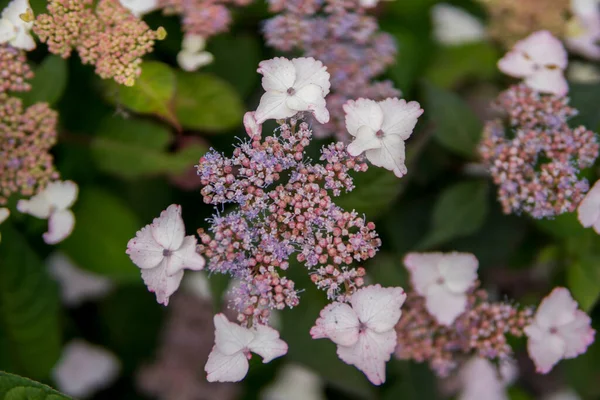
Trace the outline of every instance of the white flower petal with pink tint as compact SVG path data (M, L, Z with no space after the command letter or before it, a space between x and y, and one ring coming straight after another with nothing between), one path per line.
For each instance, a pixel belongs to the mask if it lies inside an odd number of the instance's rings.
M126 8L136 17L140 17L151 12L159 8L158 0L119 0L122 6Z
M463 9L446 3L438 3L431 9L434 36L437 42L446 45L459 45L476 42L483 40L486 36L485 27L481 21Z
M136 237L128 242L126 252L134 263L141 269L142 278L150 291L156 293L158 303L168 305L169 297L178 289L184 274L184 269L197 270L203 269L205 262L204 258L196 252L197 239L193 236L185 236L185 228L181 213L181 207L174 204L161 213L160 217L154 219L152 223L144 227L136 233Z
M321 124L329 121L329 113L326 107L325 97L330 91L329 73L323 64L313 58L299 58L290 60L280 57L269 60L263 61L259 65L258 72L263 75L262 83L265 93L261 98L259 105L255 113L256 122L260 124L269 119L280 119L289 118L297 114L297 112L310 111Z
M60 359L53 369L52 373L57 389L66 394L75 397L83 399L91 396L98 391L104 389L114 382L118 376L120 369L120 365L118 360L113 354L102 348L88 343L82 340L76 339L66 345Z
M357 290L352 296L350 305L343 303L335 302L325 307L310 332L313 339L328 338L337 344L337 353L341 360L356 367L363 372L373 384L379 385L385 382L385 364L390 358L396 346L397 337L394 328L401 315L401 307L407 297L402 288L384 288L379 285L372 285Z
M404 262L411 276L411 282L416 292L425 298L427 311L441 324L450 325L465 311L467 303L467 292L474 284L477 278L478 260L471 254L454 252L452 253L410 253L405 257Z
M418 103L413 101L408 103L403 99L391 98L378 102L361 98L355 101L350 99L344 106L346 127L348 131L356 139L348 145L347 150L350 155L357 156L364 152L367 159L374 165L393 171L396 176L401 177L406 174L404 141L408 139L412 133L419 117L423 112Z
M260 325L251 329L247 329L229 321L225 315L219 314L214 316L215 332L215 344L209 356L205 369L208 382L236 382L242 380L247 373L249 366L248 360L251 351L263 357L263 363L268 363L273 359L285 355L288 350L287 344L279 338L279 332L268 326Z
M493 364L489 360L475 356L465 363L460 370L458 377L461 390L457 398L459 400L479 400L483 399L490 400L508 400L508 396L506 392L506 386L512 382L516 376L516 369L515 362L511 360L503 362L499 369Z
M33 12L28 0L12 0L2 12L0 20L0 43L7 43L13 47L29 51L35 49L36 45L34 40L30 33L33 26L34 18Z
M593 227L596 232L600 235L600 180L598 180L589 191L579 205L577 210L580 223L586 228Z
M246 132L251 138L260 137L262 133L262 125L256 121L255 112L246 112L243 118L243 122Z
M539 31L516 43L512 50L508 53L498 62L498 66L501 71L511 76L525 79L525 83L532 88L542 93L550 93L561 96L565 95L568 91L568 85L563 73L567 66L567 53L560 41L547 31Z
M48 244L55 244L60 242L70 235L74 229L75 221L75 216L69 209L75 201L78 195L78 185L71 181L56 181L48 184L46 188L28 200L20 200L17 204L17 208L20 212L29 214L42 219L48 219L49 225L48 232L43 234L44 241Z
M591 328L591 320L587 314L578 309L577 303L571 296L570 292L564 288L555 288L542 302L538 308L531 324L524 329L528 339L528 353L534 362L539 373L547 373L562 359L573 358L585 352L587 348L594 340L595 331Z
M600 1L596 0L571 0L571 8L574 15L567 25L567 30L565 39L567 47L572 51L583 56L593 60L600 60Z
M311 371L299 365L289 364L283 367L278 373L276 381L265 388L261 393L260 400L326 400L324 393L323 383L318 375Z

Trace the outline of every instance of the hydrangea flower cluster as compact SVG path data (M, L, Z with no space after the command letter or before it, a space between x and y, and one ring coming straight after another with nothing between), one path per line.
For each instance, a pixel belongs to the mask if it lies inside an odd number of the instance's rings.
M331 93L327 99L327 105L332 117L329 123L315 128L315 134L322 136L333 134L340 140L349 140L345 129L343 106L348 100L362 97L377 100L399 96L400 92L394 88L390 81L373 82L373 78L380 74L395 61L396 45L392 37L388 34L380 32L375 18L366 14L366 7L372 6L374 2L345 1L335 0L319 1L315 0L307 1L296 0L290 1L270 0L270 11L280 13L266 22L264 29L267 42L270 46L282 51L300 50L308 57L313 57L321 61L326 65L331 76Z
M132 86L141 73L142 57L153 50L155 40L163 40L167 33L162 27L153 32L147 24L135 16L117 0L100 0L95 6L93 0L51 0L47 6L48 14L42 14L37 17L33 29L42 42L47 43L50 52L67 58L75 48L83 63L94 65L96 73L103 79L113 78L117 83Z
M9 92L22 92L29 91L32 86L26 81L33 78L33 73L27 62L26 56L24 51L5 44L0 46L0 93Z

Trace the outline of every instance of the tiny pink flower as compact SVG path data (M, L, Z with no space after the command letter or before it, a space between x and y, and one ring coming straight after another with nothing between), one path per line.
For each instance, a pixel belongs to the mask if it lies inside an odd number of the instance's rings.
M131 239L128 243L126 252L137 266L141 269L142 277L149 290L156 293L157 301L168 306L169 297L178 289L184 274L184 269L201 270L205 264L204 258L196 252L197 239L193 236L185 236L185 228L181 213L181 206L172 204L164 212L150 224L138 231L135 238Z
M409 253L405 258L404 262L411 275L411 282L416 292L425 298L427 311L441 324L450 325L465 311L467 306L467 291L474 286L477 276L478 260L471 254L454 252L452 253Z
M348 364L353 365L363 372L373 384L379 385L385 382L385 365L396 347L397 335L394 328L401 315L401 307L407 296L401 287L384 288L379 285L371 285L358 290L351 297L350 304L335 302L325 307L310 332L313 339L328 338L337 345L337 353L340 359Z
M329 113L326 107L325 97L330 91L329 73L323 63L312 58L297 58L290 60L280 57L264 61L259 64L258 72L263 75L262 86L266 92L261 98L256 114L257 123L262 124L265 120L290 118L302 111L310 111L319 123L325 123L329 122Z
M214 316L215 332L215 343L205 366L208 382L234 382L241 381L247 374L249 367L248 361L251 357L251 352L258 354L263 358L263 364L286 354L288 350L287 344L279 338L279 332L267 325L258 325L250 329L246 328L234 323L230 322L224 314L218 314Z
M423 112L418 102L413 101L408 103L403 99L391 98L378 102L360 97L357 101L349 100L344 106L346 127L349 133L354 137L354 141L349 144L347 148L349 155L358 156L364 152L367 159L374 165L393 171L397 177L402 177L407 171L405 164L405 146L404 141L408 139L412 133L419 117Z
M543 93L550 93L561 96L565 95L568 91L568 85L563 73L568 64L567 53L560 41L547 31L539 31L516 43L512 50L505 55L498 63L499 69L506 74L518 78L524 78L525 84L533 89Z
M262 125L258 123L256 119L255 112L246 112L243 118L243 123L246 131L248 135L252 138L260 137L262 133Z
M599 179L589 191L581 202L577 210L578 212L578 218L580 222L584 227L588 228L593 226L594 230L600 235L600 181Z
M566 288L557 287L548 296L543 299L530 325L523 330L528 337L527 347L529 355L535 364L538 372L543 374L547 373L562 359L570 359L584 353L589 345L594 341L595 332L591 327L591 320L586 313L578 309L578 305Z

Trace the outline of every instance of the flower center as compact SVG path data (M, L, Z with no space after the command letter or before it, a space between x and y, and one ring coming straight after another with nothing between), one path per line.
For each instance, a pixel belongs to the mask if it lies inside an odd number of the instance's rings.
M168 257L171 256L172 252L172 251L168 249L164 249L163 251L163 255L164 257Z
M385 134L381 129L376 132L376 137L378 138L382 138L386 135Z
M549 331L551 335L552 334L556 334L558 333L558 329L555 327L551 327Z
M359 331L359 333L362 333L366 331L367 327L366 323L360 322L358 327Z
M439 285L441 285L445 283L445 279L443 277L439 277L438 279L437 277L436 283Z
M293 96L296 92L296 90L292 87L291 87L287 89L287 94L291 96Z

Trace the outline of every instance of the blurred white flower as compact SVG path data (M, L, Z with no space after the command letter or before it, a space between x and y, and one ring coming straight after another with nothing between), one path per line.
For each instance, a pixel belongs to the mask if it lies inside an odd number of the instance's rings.
M446 45L458 45L480 41L486 38L485 27L481 21L463 9L446 3L438 3L431 9L431 13L433 22L433 34L437 42Z
M474 356L461 367L458 377L461 389L457 399L460 400L479 400L483 399L490 400L508 400L508 396L506 392L506 386L513 382L517 375L517 370L516 363L512 360L502 362L499 369L488 360L480 357Z
M10 210L7 208L0 208L0 224L4 222L9 216L10 214ZM0 242L1 240L1 232L0 234Z
M187 292L196 295L199 299L206 300L212 300L212 295L209 281L205 273L200 271L188 271L185 275L183 282L183 287Z
M596 233L600 234L600 180L598 180L588 192L577 208L579 222L586 228L593 227Z
M79 339L75 339L66 345L60 359L52 371L52 375L58 390L68 395L79 398L87 398L91 396L96 392L110 386L118 376L120 369L120 364L117 358L110 352L100 347L88 343Z
M565 40L567 48L572 51L590 59L596 60L600 60L600 0L571 0L571 9L573 13L573 18L569 21Z
M545 395L542 400L581 400L581 398L576 392L571 389L567 388L561 390L554 393Z
M63 303L69 306L75 307L81 304L87 300L94 300L102 298L112 290L114 286L112 282L107 278L101 276L81 269L75 266L69 258L62 252L56 251L49 256L46 261L50 274L59 284Z
M376 6L381 1L394 1L392 0L359 0L360 7L361 6L365 8L372 8Z
M214 58L212 54L204 50L206 46L206 42L203 36L195 34L186 34L183 39L182 44L182 49L177 56L177 62L183 70L190 72L198 70L200 68L213 62Z
M594 84L600 82L600 69L594 64L588 62L572 61L569 65L567 72L567 76L569 81L573 83L590 84Z
M260 396L260 400L325 400L323 383L319 376L308 369L299 365L293 364L286 364L279 372L275 381L266 387L262 392Z
M36 45L34 40L30 33L34 22L34 16L28 0L12 0L3 11L0 20L0 43L7 43L13 47L29 51L35 49Z
M56 181L48 184L46 188L28 200L20 200L17 204L17 210L22 213L26 213L41 219L48 219L48 232L43 234L44 241L48 244L57 244L66 238L72 233L75 223L75 217L70 208L74 203L78 195L78 187L76 183L72 181Z

